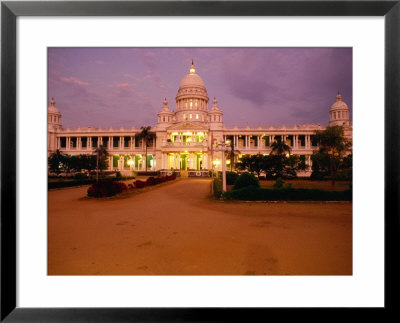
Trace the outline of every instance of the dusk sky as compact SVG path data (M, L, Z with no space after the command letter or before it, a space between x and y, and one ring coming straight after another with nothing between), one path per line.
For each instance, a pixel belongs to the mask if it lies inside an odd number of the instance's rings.
M213 96L217 98L220 107L224 113L224 123L228 126L271 126L289 126L314 123L327 126L329 119L329 108L334 103L338 90L342 93L343 98L352 112L352 48L48 48L48 99L54 97L58 108L62 115L62 123L64 128L86 127L87 126L108 128L133 127L139 128L144 125L155 126L157 119L157 112L161 109L165 96L171 109L175 111L175 99L181 79L188 73L192 58L196 67L196 71L204 80L210 100L209 107L211 109Z

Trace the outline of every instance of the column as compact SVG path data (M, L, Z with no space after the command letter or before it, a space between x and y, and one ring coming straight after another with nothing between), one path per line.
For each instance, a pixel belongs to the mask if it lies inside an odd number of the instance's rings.
M120 149L122 150L124 147L124 136L120 136Z

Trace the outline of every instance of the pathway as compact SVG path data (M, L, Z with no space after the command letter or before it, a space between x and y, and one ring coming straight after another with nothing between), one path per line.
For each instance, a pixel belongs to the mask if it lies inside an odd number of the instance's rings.
M148 192L121 199L81 199L87 188L83 187L49 191L49 274L60 275L250 275L308 274L352 275L352 203L266 203L224 202L212 200L209 196L210 179L181 179L174 183L162 185Z

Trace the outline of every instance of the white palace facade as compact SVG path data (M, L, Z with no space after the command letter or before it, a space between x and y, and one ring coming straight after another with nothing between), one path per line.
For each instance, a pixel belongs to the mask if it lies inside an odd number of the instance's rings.
M171 109L166 99L157 117L157 123L150 130L156 134L155 139L147 147L147 160L148 170L170 171L174 170L190 176L208 176L208 170L221 170L222 153L217 147L219 143L233 141L235 149L238 153L237 159L242 155L263 154L269 154L271 150L270 145L279 138L291 147L291 154L302 155L307 165L311 165L310 156L316 148L313 144L313 136L316 130L324 130L323 126L314 124L274 127L226 127L223 122L223 112L219 107L215 98L210 102L203 79L196 72L193 62L188 74L182 78L175 100L175 110ZM145 170L145 151L144 142L136 139L141 130L134 127L127 129L123 127L116 129L111 128L106 129L90 127L79 127L75 129L63 129L61 121L61 114L57 107L53 98L48 109L48 155L59 149L61 153L70 155L93 154L99 145L105 146L109 154L109 170L118 170L122 173ZM352 123L349 117L349 109L339 93L329 111L329 126L338 125L344 126L346 136L352 138Z

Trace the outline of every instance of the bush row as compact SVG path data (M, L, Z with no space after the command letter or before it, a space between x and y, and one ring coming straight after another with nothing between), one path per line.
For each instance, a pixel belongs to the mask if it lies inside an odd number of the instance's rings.
M222 184L219 178L214 178L213 181L213 194L215 198L220 198L222 194Z
M64 181L63 179L59 179L61 180L57 182L48 182L48 189L64 188L77 186L88 185L96 182L96 178L86 178L81 179L69 180ZM102 180L118 181L119 180L132 179L132 177L123 177L121 178L113 178L99 179L99 181Z
M274 189L264 189L254 186L248 186L237 190L228 191L223 193L223 198L227 200L238 200L261 201L352 201L352 190L336 191L329 191L317 189L288 188Z
M105 180L101 180L97 183L93 183L92 186L89 187L87 191L87 195L90 197L94 197L98 198L103 197L110 197L127 190L128 188L126 184L121 182L113 181L109 179Z
M174 174L170 175L169 175L161 177L149 177L146 181L136 180L134 183L135 187L138 188L143 188L147 186L151 186L159 184L166 182L170 180L174 180L176 179L176 175Z
M69 187L85 185L88 185L93 183L96 182L96 179L80 179L82 180L67 181L49 182L48 183L48 189L52 189Z

